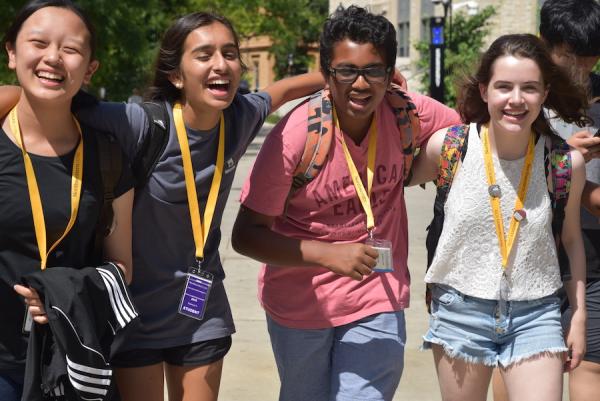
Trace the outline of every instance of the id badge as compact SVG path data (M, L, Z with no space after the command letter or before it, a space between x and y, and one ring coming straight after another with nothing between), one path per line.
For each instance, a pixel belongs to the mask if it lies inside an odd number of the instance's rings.
M188 272L188 276L181 300L178 313L199 320L203 319L208 299L214 276L210 273L197 267L191 267Z
M24 333L28 333L31 331L33 323L33 318L31 314L29 313L28 306L26 306L25 309L25 316L23 320L23 324L22 331Z
M392 246L391 241L383 239L368 238L365 243L371 246L378 251L378 256L376 264L372 271L379 272L391 272L395 269L393 268L392 255Z

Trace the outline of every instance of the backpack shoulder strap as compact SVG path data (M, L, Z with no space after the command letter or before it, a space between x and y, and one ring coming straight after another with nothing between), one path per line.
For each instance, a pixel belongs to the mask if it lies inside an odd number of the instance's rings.
M103 200L100 217L96 228L96 232L94 250L95 257L102 261L103 240L110 232L112 228L114 215L112 205L114 198L114 191L122 172L122 164L121 149L117 141L109 134L102 132L98 132L95 136L98 148L98 157L103 189Z
M553 216L552 226L555 239L558 246L560 243L560 238L564 217L564 211L568 201L571 183L572 168L571 153L571 148L563 139L553 138L550 141L550 150L546 146L545 159L546 175L550 176L553 189L549 194L552 200Z
M552 200L552 230L558 254L561 277L567 280L570 275L570 265L568 257L561 242L561 237L565 214L565 210L568 200L570 190L572 170L571 148L564 140L552 137L549 144L545 149L545 160L546 176L551 178L552 186L552 191L549 190L550 199Z
M448 128L444 139L440 156L439 171L438 176L435 182L438 189L448 190L451 186L458 163L460 161L464 160L466 146L468 146L468 138L467 134L469 130L469 125L456 125Z
M403 157L404 167L404 172L403 177L405 184L409 181L412 174L412 165L417 147L418 139L420 135L420 123L416 107L411 98L398 86L393 83L386 93L386 99L391 106L396 119L396 123L400 133L402 142L404 158Z
M159 159L165 148L168 141L170 126L170 119L164 102L145 102L141 105L144 110L148 118L149 122L148 131L143 142L139 148L135 158L132 163L132 168L133 174L136 180L136 189L142 188L146 183L150 175L154 169Z
M468 145L468 139L469 125L457 125L449 127L444 138L440 157L438 178L435 180L437 190L433 208L433 217L431 222L427 228L426 242L427 256L427 269L431 264L434 257L443 228L445 217L445 212L444 208L459 161L465 160L464 159ZM430 312L431 294L430 286L427 286L425 296L428 312Z
M312 95L307 103L308 109L308 128L304 151L301 159L294 172L291 191L294 192L305 185L316 177L320 171L327 158L333 135L332 122L332 107L330 99L322 90Z

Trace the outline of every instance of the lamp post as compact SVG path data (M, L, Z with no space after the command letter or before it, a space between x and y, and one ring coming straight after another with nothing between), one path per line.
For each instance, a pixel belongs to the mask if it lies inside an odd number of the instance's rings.
M472 16L478 13L478 3L472 0L459 2L453 4L452 0L431 0L434 5L439 5L443 7L443 14L430 18L430 34L430 96L443 103L445 94L444 78L446 74L445 67L445 47L450 45L452 38L452 14L454 10L466 8L467 14ZM445 43L444 35L445 23L448 17L450 18L449 29L447 37L448 39L448 44Z
M430 91L430 96L444 104L445 91L444 80L445 76L444 59L445 42L444 37L445 22L450 8L452 4L452 0L431 0L434 5L443 5L443 16L439 16L430 18Z

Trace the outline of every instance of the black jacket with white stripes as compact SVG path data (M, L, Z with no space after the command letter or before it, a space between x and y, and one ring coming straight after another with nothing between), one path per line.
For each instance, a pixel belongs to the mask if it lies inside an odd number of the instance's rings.
M27 353L25 380L22 401L71 400L109 401L115 397L116 387L113 378L113 371L109 363L111 347L115 333L139 321L121 270L115 264L109 263L103 266L79 269L55 267L26 276L23 283L37 290L44 304L49 321L47 325L34 324L30 336Z

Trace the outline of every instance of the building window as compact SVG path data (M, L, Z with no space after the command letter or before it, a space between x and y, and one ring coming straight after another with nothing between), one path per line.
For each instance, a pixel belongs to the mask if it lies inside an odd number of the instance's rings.
M410 0L398 0L398 25L397 29L398 50L398 57L409 57L410 55Z
M403 22L398 24L398 57L410 57L410 22Z

